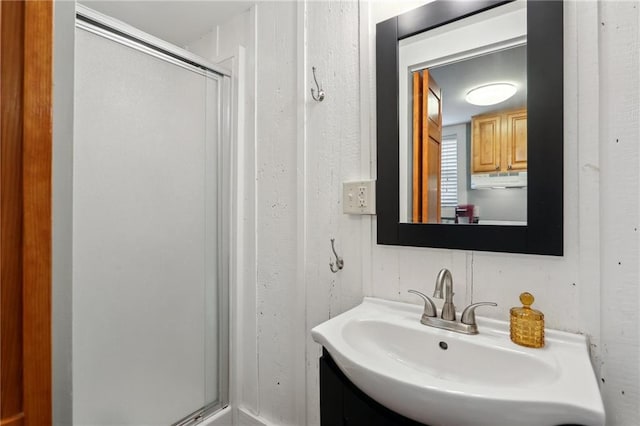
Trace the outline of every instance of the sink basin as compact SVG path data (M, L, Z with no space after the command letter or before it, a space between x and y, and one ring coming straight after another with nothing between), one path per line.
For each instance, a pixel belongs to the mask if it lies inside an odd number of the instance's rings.
M535 426L575 424L590 426L603 426L605 422L604 410L596 379L593 372L584 336L547 329L545 335L545 348L531 349L514 344L509 340L508 323L479 317L477 319L480 335L465 335L422 325L420 321L421 306L366 297L362 304L312 329L313 340L325 347L341 370L357 387L384 406L414 420L433 426L498 426L502 425Z

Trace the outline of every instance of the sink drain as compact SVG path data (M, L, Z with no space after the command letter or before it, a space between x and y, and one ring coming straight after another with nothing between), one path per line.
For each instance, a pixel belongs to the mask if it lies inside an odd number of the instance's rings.
M442 341L440 342L439 343L439 347L443 350L447 350L448 348L448 344L446 342Z

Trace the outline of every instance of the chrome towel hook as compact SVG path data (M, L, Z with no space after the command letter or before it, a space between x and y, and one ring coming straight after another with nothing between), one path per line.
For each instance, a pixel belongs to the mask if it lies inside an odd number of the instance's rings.
M318 102L322 102L323 101L325 97L325 93L321 87L318 83L316 76L316 68L312 66L312 70L315 84L318 92L317 97L315 94L314 88L311 88L311 92L312 96L313 99Z
M335 239L333 238L330 239L331 243L331 247L334 254L336 258L335 269L333 261L330 261L330 270L334 273L336 273L344 267L344 261L337 253L334 245Z

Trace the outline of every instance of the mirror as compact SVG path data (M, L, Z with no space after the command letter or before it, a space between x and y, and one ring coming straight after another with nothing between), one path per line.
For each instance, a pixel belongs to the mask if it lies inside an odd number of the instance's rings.
M378 244L387 244L562 255L562 3L550 1L484 1L454 2L439 0L377 24L376 48L377 70ZM489 100L472 98L494 83L502 83L496 89L511 91L500 98Z
M526 146L526 1L519 0L399 41L399 51L400 163L400 221L417 223L526 225L526 187L527 183ZM493 99L466 99L473 88L480 88L483 96L492 95L496 90L513 89L504 96Z

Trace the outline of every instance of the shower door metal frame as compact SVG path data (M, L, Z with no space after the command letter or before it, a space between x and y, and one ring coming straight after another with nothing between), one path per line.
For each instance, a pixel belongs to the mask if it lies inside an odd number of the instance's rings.
M229 405L230 314L229 310L230 300L229 285L230 273L231 177L231 74L229 70L211 63L196 55L120 21L95 11L85 6L76 4L76 27L103 37L194 72L198 73L219 83L218 99L217 172L217 218L218 236L217 241L218 269L217 273L218 309L218 394L217 400L187 415L171 426L181 426L194 425Z

